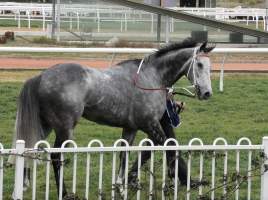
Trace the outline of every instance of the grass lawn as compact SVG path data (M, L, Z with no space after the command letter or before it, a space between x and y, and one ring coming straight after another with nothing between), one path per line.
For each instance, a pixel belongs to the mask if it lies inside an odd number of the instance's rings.
M214 94L212 98L208 101L200 101L183 97L176 97L186 102L188 108L181 114L182 122L181 127L176 129L176 134L180 144L187 144L189 140L195 137L202 139L205 144L211 144L215 138L220 137L226 138L229 144L236 144L237 140L242 137L247 137L251 140L253 144L261 144L263 136L268 135L268 108L267 104L268 98L268 75L264 74L229 74L225 76L224 93L218 92L218 75L213 75L212 79ZM12 136L16 111L16 103L17 97L22 86L22 81L27 78L39 73L38 71L22 71L16 72L4 71L0 71L0 142L7 148L11 146ZM99 125L82 119L79 123L75 130L74 139L79 146L86 146L90 140L98 138L106 145L112 145L114 141L121 137L121 130L117 128L113 128ZM81 199L83 198L85 183L85 155L79 155L78 166L78 179L77 192ZM111 190L111 156L105 154L104 179L104 197L108 200ZM92 170L90 199L97 199L98 171L98 155L93 155L94 164L92 166ZM12 180L13 168L4 169L4 199L11 199L10 196L13 187ZM39 165L40 171L38 174L38 199L44 198L44 170L43 165ZM253 186L252 199L259 199L260 183L259 177L253 177ZM206 164L204 169L204 178L210 181L210 176L211 156L208 152L205 156ZM157 155L158 160L156 164L157 169L156 188L160 191L161 185L161 156ZM72 172L72 164L68 164L65 169L66 181L70 192L71 188ZM223 163L221 157L217 161L217 184L221 183L223 167ZM228 175L232 175L235 170L235 154L230 152L228 162L230 166ZM198 164L199 154L195 154L193 161L193 178L198 178ZM53 176L51 172L51 194L50 199L56 199L56 191ZM247 167L246 153L242 153L241 171L245 172ZM246 189L247 185L243 184L241 188L241 199L246 199ZM144 170L142 183L146 185L148 180L149 174ZM136 145L145 135L140 132L135 141ZM179 193L180 196L186 196L186 190L183 186ZM142 190L142 199L148 198L148 192ZM51 134L48 139L52 146L54 139L54 134ZM180 86L189 84L185 79L180 82ZM253 158L259 158L259 152L253 152ZM217 191L216 196L219 200L222 189ZM30 191L25 194L26 199L30 199L31 193ZM193 193L195 200L198 193L196 189ZM134 193L130 193L130 200L135 198ZM132 154L130 159L133 161L136 155ZM204 192L208 191L210 187L205 187ZM234 198L234 194L230 194L230 199ZM160 192L155 192L160 196Z

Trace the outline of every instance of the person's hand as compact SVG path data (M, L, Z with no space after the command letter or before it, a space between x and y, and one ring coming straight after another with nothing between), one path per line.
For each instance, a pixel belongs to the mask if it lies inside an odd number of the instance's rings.
M174 102L176 103L177 111L178 115L180 112L183 112L186 106L185 102L179 101Z

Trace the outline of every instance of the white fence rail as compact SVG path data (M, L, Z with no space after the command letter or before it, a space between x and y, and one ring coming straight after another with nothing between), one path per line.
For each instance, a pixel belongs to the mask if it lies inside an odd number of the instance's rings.
M66 48L44 47L0 47L0 52L19 52L26 53L24 52L33 53L66 53L111 53L116 54L120 53L135 54L148 54L152 53L158 49L150 48ZM222 65L221 64L220 76L219 89L222 93L223 92L224 70L224 65L226 58L226 54L231 53L268 53L268 48L216 48L211 52L214 53L220 53L225 54ZM113 59L111 62L112 63Z
M53 52L62 53L120 53L139 54L147 54L152 53L158 49L150 48L72 48L44 47L0 47L0 52L21 52L26 53L24 52L33 53L55 53ZM216 48L211 52L214 53L268 53L268 48Z
M175 178L172 183L173 187L171 190L172 199L185 199L190 200L192 196L191 181L194 176L198 177L198 181L202 182L206 173L206 178L210 179L211 183L208 189L201 184L198 187L197 195L194 199L207 195L206 199L214 200L217 197L215 191L225 199L229 199L230 191L230 187L228 190L228 183L231 179L227 179L233 165L235 165L235 177L231 177L234 184L235 199L238 200L240 196L249 200L253 199L251 195L257 191L252 191L253 181L256 175L254 173L252 153L255 151L262 152L261 161L261 169L257 175L261 181L257 187L261 186L261 190L259 195L254 194L254 200L258 195L260 200L268 200L268 137L263 137L263 141L261 145L252 145L251 141L247 138L241 138L236 145L229 145L224 138L219 138L215 139L212 145L205 145L201 139L195 138L190 141L187 145L179 145L177 141L173 139L167 140L163 146L154 146L151 140L145 139L140 142L138 146L129 146L127 142L121 139L116 141L113 146L105 147L100 140L93 140L89 142L88 147L78 147L74 141L70 140L64 142L61 148L51 148L49 144L45 141L38 142L33 149L25 149L24 145L24 141L18 140L15 149L4 149L0 143L0 200L8 197L3 190L3 184L4 169L3 158L8 155L16 155L16 160L14 188L13 198L23 200L23 169L25 158L29 158L33 160L33 168L32 191L31 199L57 199L50 194L50 155L53 153L61 153L60 181L60 192L59 199L61 200L63 177L67 174L64 173L65 167L65 154L69 153L73 153L72 165L71 192L76 193L78 181L84 181L83 197L90 200L89 194L94 188L90 187L92 174L92 169L98 167L95 172L99 177L93 181L98 181L97 188L97 193L98 199L102 199L103 192L110 193L108 199L115 199L118 194L116 190L116 177L118 154L120 152L125 152L127 156L125 168L127 172L130 165L129 155L133 154L138 155L138 170L137 189L134 193L137 199L144 199L141 195L141 188L143 179L141 176L141 151L150 151L151 155L149 180L146 184L148 185L148 194L147 199L154 199L153 193L156 189L156 184L161 184L161 191L157 199L171 199L165 195L168 187L166 152L171 150L176 152L175 165ZM188 170L187 179L187 190L183 193L178 191L178 187L182 191L179 185L177 176L178 172L178 155L183 152L187 152L187 166ZM41 159L41 155L43 159L45 168L45 187L43 187L44 197L37 197L37 192L41 193L42 187L37 187L37 162ZM78 166L78 157L86 155L86 159L83 159L85 168L85 178L77 178ZM107 178L107 168L110 164L112 173L111 183L108 190L107 183L104 183L104 174ZM121 197L127 200L130 193L127 183L122 184L123 192ZM223 180L221 187L217 185L218 174L220 173ZM161 160L161 167L156 166L157 162L157 153ZM223 167L216 166L216 159L218 163L220 159L223 163ZM194 162L197 167L197 173L193 176ZM92 159L92 154L99 155L99 159ZM242 187L240 187L242 182L247 185L241 193ZM148 140L152 146L143 146ZM125 142L126 146L119 146L120 142ZM65 148L68 143L73 147ZM108 153L111 157L107 163ZM234 158L230 160L231 152ZM205 154L209 152L209 153L205 160ZM104 165L104 156L107 162ZM174 146L169 146L172 141ZM125 173L127 181L128 173ZM207 174L211 174L211 176L207 178ZM79 171L81 174L81 165ZM155 174L158 172L159 177ZM217 190L218 186L221 190ZM93 199L97 199L95 195Z
M88 19L86 20L95 19L98 23L99 28L101 21L106 21L127 23L131 21L148 22L154 23L154 18L152 14L143 11L139 11L120 6L105 5L97 4L77 4L74 3L70 4L60 4L60 10L62 21L70 23L70 28L73 27L73 22L78 24L77 29L79 30L81 19ZM263 29L265 30L266 9L257 8L240 8L242 7L230 8L191 8L173 7L169 9L177 10L197 15L208 17L212 17L221 21L236 22L244 21L248 26L250 22L254 22L256 27L259 28L259 22L263 20ZM0 17L3 19L17 20L19 29L21 26L21 21L28 21L28 28L31 28L31 21L40 21L43 25L43 30L45 30L45 24L52 20L52 5L50 4L17 3L0 3ZM174 23L173 19L172 23ZM126 25L125 29L127 29Z

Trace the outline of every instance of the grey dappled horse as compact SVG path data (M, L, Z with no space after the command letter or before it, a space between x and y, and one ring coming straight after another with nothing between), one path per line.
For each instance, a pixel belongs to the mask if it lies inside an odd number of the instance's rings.
M210 61L206 54L214 48L206 47L206 42L198 47L196 42L188 39L181 42L168 45L162 48L141 60L129 60L119 63L115 66L105 70L101 70L85 67L72 63L56 65L44 71L39 75L28 80L24 85L19 96L16 123L16 130L13 141L20 139L25 140L27 147L32 148L37 141L47 138L53 128L57 136L53 147L60 147L64 141L72 138L74 128L81 117L102 124L123 128L122 138L127 140L131 146L138 130L142 130L157 144L163 144L166 138L166 136L161 125L160 120L166 108L166 97L168 88L172 86L178 79L185 75L195 87L197 96L200 100L209 98L212 94L210 75ZM60 154L51 154L54 172L57 186L59 191ZM120 157L121 161L118 179L119 184L123 179L125 166L123 152ZM63 196L67 193L63 183Z

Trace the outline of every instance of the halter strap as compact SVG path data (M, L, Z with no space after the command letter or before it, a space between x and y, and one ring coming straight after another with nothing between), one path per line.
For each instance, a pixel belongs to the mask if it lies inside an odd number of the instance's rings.
M152 88L146 88L139 85L138 84L138 76L142 67L144 60L143 58L140 63L137 71L134 77L133 83L135 84L133 85L140 89L148 91L162 91L160 90L165 91L167 91L171 88L166 87Z
M144 59L142 59L140 63L136 74L139 74L141 68L144 61Z
M198 47L197 46L194 50L193 56L191 60L190 66L187 73L186 77L189 79L189 74L191 69L193 69L193 86L197 85L196 84L195 71L195 67L196 59L198 55L197 54Z

